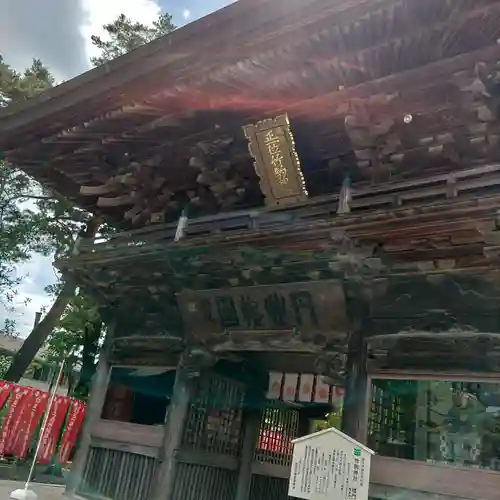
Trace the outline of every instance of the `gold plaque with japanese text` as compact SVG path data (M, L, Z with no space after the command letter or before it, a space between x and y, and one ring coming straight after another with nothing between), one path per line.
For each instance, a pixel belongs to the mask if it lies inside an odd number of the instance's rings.
M255 170L260 179L260 185L267 205L276 205L306 200L308 195L295 146L287 114L272 119L265 120L253 125L248 125L244 127L245 134L249 142L249 149L254 161Z

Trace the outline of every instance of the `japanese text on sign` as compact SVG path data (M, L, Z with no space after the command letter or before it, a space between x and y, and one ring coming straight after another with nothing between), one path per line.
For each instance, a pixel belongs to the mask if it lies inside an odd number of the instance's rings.
M268 205L291 203L307 199L308 195L295 144L287 114L272 119L264 120L255 124L244 126L245 134L249 142L249 149L254 159L254 168L260 180L260 187Z
M291 293L288 297L275 292L266 296L262 304L248 295L232 296L216 296L211 302L208 298L203 300L203 309L207 315L205 319L218 321L223 328L236 328L240 327L257 328L263 328L268 325L275 328L285 328L294 324L312 323L317 328L318 322L311 294L307 291ZM217 317L213 316L214 310Z
M267 151L270 157L270 161L273 168L274 174L279 184L283 186L287 185L289 180L288 176L288 172L286 167L283 163L284 158L281 150L280 141L280 137L275 134L273 130L269 130L265 135L264 142L267 148Z
M341 500L367 500L368 496L370 462L372 451L335 429L330 429L296 440L294 446L291 474L289 485L289 496L311 500L324 500L333 498Z
M308 283L296 283L287 285L265 286L234 288L229 290L190 292L183 292L179 297L180 308L188 327L195 332L197 328L212 332L231 330L285 330L294 328L310 332L330 331L345 327L345 313L343 289L337 280L329 280L324 282Z

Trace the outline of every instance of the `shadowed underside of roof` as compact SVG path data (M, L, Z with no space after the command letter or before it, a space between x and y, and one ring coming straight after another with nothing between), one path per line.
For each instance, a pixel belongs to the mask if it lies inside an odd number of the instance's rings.
M470 169L499 160L498 91L497 75L500 56L500 0L392 0L348 1L306 0L297 1L241 0L227 8L62 85L20 107L12 107L0 113L0 147L8 159L45 184L84 207L118 221L122 226L148 225L152 214L163 213L165 220L175 220L187 203L197 215L261 206L263 199L241 126L288 112L309 196L337 194L346 174L350 175L356 189Z

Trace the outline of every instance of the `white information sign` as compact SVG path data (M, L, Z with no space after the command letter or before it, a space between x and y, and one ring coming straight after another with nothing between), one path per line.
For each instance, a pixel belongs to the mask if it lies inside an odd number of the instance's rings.
M371 457L375 452L336 429L332 428L297 439L293 443L294 447L288 496L311 500L368 500Z

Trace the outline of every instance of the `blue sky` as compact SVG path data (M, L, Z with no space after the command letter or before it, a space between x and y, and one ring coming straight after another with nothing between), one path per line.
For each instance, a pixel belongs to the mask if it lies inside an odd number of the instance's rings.
M135 20L150 24L162 10L173 15L174 23L178 26L184 25L230 4L232 0L24 0L0 0L0 53L8 64L20 71L30 65L32 58L39 58L47 65L58 80L67 80L91 68L89 58L96 54L90 40L90 35L102 33L102 25L111 22L122 13ZM24 337L30 332L36 312L45 307L50 306L51 300L43 290L46 286L55 282L56 278L50 259L34 255L30 261L16 269L16 274L23 278L14 312L8 312L0 306L0 326L6 316L16 320L19 333Z

